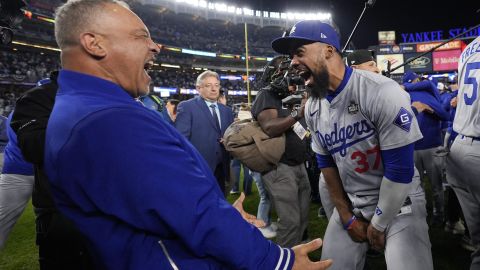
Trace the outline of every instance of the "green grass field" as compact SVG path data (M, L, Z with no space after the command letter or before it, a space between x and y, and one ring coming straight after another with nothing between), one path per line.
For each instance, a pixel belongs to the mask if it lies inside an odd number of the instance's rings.
M0 270L39 269L37 261L37 249L35 245L34 220L33 210L30 203L19 221L15 226L4 249L0 251ZM432 250L435 270L464 270L469 269L470 260L469 253L463 250L460 246L459 237L444 232L443 229L433 229L429 231L432 244ZM327 223L326 218L317 218L318 205L311 203L310 214L309 234L311 238L323 237ZM245 208L248 212L256 214L257 205L259 200L255 185L253 185L254 189L254 193L247 197L244 203ZM367 261L370 270L381 270L386 269L384 258L367 259ZM311 259L318 260L320 257L320 250L311 254ZM238 196L230 195L228 199L232 203Z

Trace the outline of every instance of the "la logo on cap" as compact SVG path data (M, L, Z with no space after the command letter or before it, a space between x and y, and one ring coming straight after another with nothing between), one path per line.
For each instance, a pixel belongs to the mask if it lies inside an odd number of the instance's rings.
M296 28L296 26L293 26L290 32L290 36L291 35L295 32Z
M327 36L325 34L321 33L321 38L327 38Z

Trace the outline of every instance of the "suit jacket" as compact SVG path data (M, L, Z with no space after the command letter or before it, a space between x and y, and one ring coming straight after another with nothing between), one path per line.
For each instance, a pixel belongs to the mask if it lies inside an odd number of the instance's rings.
M177 115L175 123L177 130L187 138L200 153L207 162L212 171L215 172L215 169L219 163L228 164L229 156L223 146L219 142L220 138L222 138L225 131L234 119L232 110L223 104L217 103L220 114L221 124L221 129L219 132L216 126L210 109L202 98L198 96L192 99L179 103L177 110Z
M161 113L162 118L168 123L172 125L173 127L174 125L174 123L170 117L170 116L166 108L164 108Z

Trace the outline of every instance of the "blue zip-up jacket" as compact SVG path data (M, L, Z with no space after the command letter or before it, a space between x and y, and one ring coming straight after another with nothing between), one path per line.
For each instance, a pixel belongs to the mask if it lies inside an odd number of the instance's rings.
M434 114L423 112L416 115L419 126L423 136L423 138L415 143L415 150L422 150L437 147L443 144L441 134L441 121L447 121L449 118L449 114L442 105L439 93L435 86L431 82L426 80L421 82L404 84L406 90L410 95L412 103L418 101L428 105L434 110Z
M450 92L446 92L446 91L440 94L440 99L442 103L443 108L450 114L451 107L450 102L452 98L452 93ZM448 127L451 120L449 119L450 120L442 121L441 125L441 129L445 131Z
M12 174L27 175L31 176L35 174L34 173L33 165L25 160L18 145L17 137L15 133L11 127L10 128L10 123L12 118L13 112L11 112L6 123L7 127L7 131L8 141L6 148L5 146L4 163L2 171L2 174Z
M135 101L126 91L114 83L95 77L63 69L58 78L59 89L46 132L45 167L55 201L60 211L73 221L88 240L99 269L173 269L175 264L179 269L276 269L291 269L295 256L291 249L282 248L265 239L259 231L244 220L239 213L224 199L216 181L207 164L189 142L169 124L162 120L158 114Z
M450 146L453 142L458 134L458 133L453 130L453 122L455 117L456 111L456 107L451 107L450 112L449 124L446 132L451 134L448 141L448 145ZM457 97L458 93L458 91L453 91L451 94L451 99Z

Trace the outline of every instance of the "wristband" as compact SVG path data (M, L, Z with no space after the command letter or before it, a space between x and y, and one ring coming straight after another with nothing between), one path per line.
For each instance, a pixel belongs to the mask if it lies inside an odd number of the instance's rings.
M352 215L352 216L347 223L343 225L344 230L348 230L353 223L357 220L357 217L354 215Z

